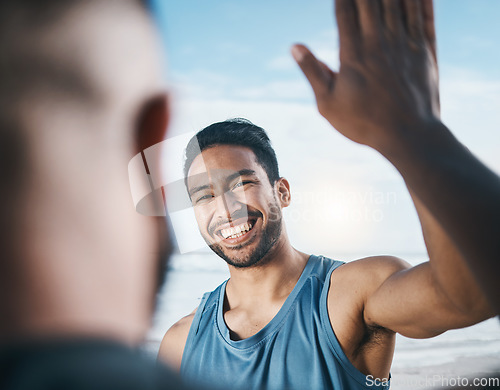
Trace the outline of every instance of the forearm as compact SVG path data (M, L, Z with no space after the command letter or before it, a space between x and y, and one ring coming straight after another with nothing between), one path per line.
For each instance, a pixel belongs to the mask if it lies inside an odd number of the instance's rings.
M497 313L500 313L500 300L493 298L499 296L497 278L500 272L500 178L472 155L449 131L443 124L437 124L418 131L408 131L384 145L377 145L377 149L399 170L406 182L436 220L475 274L482 282L481 286L488 295Z
M422 228L425 244L429 255L431 278L436 290L444 294L451 303L448 307L468 316L472 321L480 321L493 315L492 308L488 303L484 294L459 250L439 223L420 200L416 194L408 187L411 196L415 205Z

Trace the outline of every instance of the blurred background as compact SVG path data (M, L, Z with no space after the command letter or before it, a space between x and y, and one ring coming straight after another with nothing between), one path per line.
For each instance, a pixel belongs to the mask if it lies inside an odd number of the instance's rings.
M284 213L292 244L299 250L347 261L370 255L388 254L400 257L415 265L428 259L417 216L403 181L395 169L373 150L353 143L336 132L317 112L312 91L289 53L291 44L299 42L307 44L316 55L334 69L338 68L338 43L332 0L279 0L271 1L190 0L176 1L152 0L153 6L167 52L166 81L172 92L172 119L163 166L167 168L166 183L182 181L183 149L192 135L211 123L235 117L243 117L266 129L276 150L281 172L291 183L292 204ZM496 0L435 0L443 121L465 145L495 172L500 173L500 27L496 17L500 14L500 2ZM470 328L452 331L429 340L411 340L399 336L393 367L393 389L424 388L418 380L424 376L461 376L484 373L500 367L500 326L496 318ZM157 311L146 348L154 354L165 331L176 321L193 310L204 292L212 290L229 276L224 262L208 250L198 232L192 211L189 207L180 210L176 208L169 211L178 250L172 258L166 288L160 292Z

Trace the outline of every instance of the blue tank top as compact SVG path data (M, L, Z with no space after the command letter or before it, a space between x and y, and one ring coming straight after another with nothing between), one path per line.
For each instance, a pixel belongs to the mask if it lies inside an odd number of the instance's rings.
M181 366L181 375L188 383L200 386L209 385L223 389L241 389L250 390L257 389L280 390L288 389L305 390L328 389L388 389L389 385L376 385L352 365L344 353L332 329L327 310L327 295L329 288L331 274L342 262L311 255L298 281L279 311L269 323L256 334L246 339L235 341L230 339L230 334L223 317L223 309L226 281L215 290L204 295L194 317L188 336L183 355Z

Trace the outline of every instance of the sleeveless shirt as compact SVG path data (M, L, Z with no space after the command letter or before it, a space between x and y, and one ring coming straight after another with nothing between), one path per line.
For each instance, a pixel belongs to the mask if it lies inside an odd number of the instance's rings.
M373 381L368 381L366 376L354 367L344 353L335 335L330 322L327 309L327 296L330 285L331 272L344 263L319 256L311 255L297 283L274 318L256 334L248 338L236 341L231 339L229 330L224 322L223 307L227 280L212 292L204 294L190 328L181 363L181 375L187 383L200 386L210 385L220 389L257 389L280 390L288 389L305 390L328 389L389 389L388 382L377 383Z

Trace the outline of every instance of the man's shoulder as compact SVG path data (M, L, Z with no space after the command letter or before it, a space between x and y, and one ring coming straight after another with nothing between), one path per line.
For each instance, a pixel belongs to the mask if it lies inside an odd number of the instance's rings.
M183 348L187 339L191 325L195 317L196 312L200 309L202 313L204 309L208 305L214 304L220 294L220 289L223 288L227 281L225 281L212 291L204 294L199 306L192 311L189 315L183 317L171 326L165 334L160 347L160 351L159 355L162 355L162 349L170 349L173 347L177 350L180 346L176 344L182 344L182 348Z
M392 275L410 268L409 264L403 260L392 256L381 255L362 258L357 260L346 262L332 273L330 279L330 287L328 293L328 305L331 312L335 306L338 312L343 313L347 313L351 316L360 316L363 312L367 302L377 291Z
M175 369L180 370L184 348L186 344L190 328L195 316L197 308L192 313L182 318L171 326L165 334L160 345L158 355L158 359L167 363Z
M410 268L410 265L405 261L397 257L385 255L377 255L346 262L340 267L332 273L331 279L332 283L339 284L358 284L366 286L367 290L375 289L392 275L400 271Z
M189 315L185 316L172 325L166 333L164 338L170 338L177 337L185 335L187 339L187 335L195 316L197 309L196 307Z

